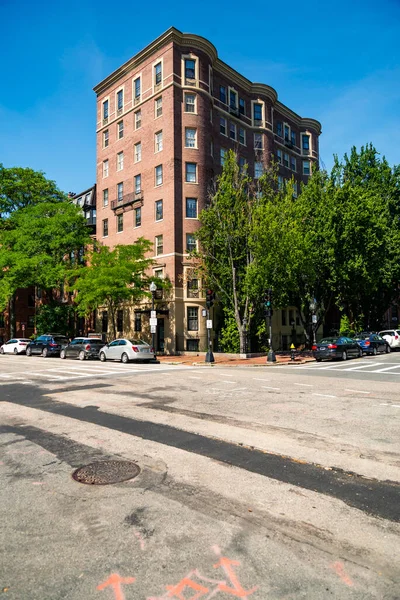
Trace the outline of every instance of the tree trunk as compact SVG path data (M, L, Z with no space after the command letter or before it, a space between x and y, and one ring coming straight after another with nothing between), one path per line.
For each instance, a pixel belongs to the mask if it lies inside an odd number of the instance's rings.
M16 301L15 292L10 299L9 304L9 326L10 338L12 338L16 336L16 320L15 307Z

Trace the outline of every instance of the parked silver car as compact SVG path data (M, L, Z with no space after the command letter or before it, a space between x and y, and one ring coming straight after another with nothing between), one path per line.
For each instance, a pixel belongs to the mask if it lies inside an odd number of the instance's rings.
M124 363L128 363L130 361L149 361L155 359L154 349L147 343L141 340L131 340L125 338L112 341L101 348L99 353L99 357L102 362L109 360L118 360Z

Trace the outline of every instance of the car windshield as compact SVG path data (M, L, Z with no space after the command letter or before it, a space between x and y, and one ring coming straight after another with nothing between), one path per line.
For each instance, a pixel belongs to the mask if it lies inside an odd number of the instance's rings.
M339 338L324 338L318 343L321 344L325 344L336 343L338 339Z
M145 346L149 345L145 342L141 340L133 340L131 339L129 340L131 344L136 345L147 345Z

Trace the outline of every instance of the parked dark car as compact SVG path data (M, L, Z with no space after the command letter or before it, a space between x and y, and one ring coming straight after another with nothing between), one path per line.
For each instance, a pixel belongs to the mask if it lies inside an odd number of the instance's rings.
M47 335L42 335L37 338L29 343L26 350L26 355L29 356L36 355L40 355L44 357L53 356L59 356L62 348L69 343L69 339L61 334L45 334Z
M96 339L96 338L79 337L74 339L67 345L62 348L60 354L60 358L64 359L67 358L78 358L82 361L86 359L99 357L99 350L105 345L101 338Z
M378 352L384 352L389 353L391 349L388 341L378 334L374 333L366 332L362 333L354 336L354 340L356 340L362 350L363 353L368 354L377 355Z
M324 338L315 345L312 346L313 356L319 362L325 359L339 359L346 360L351 357L362 357L362 350L356 341L346 337L342 336L340 337L330 337Z

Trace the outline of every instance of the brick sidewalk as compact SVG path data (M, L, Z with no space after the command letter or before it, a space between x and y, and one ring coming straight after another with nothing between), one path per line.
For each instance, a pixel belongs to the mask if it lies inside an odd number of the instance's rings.
M290 355L276 355L277 363L267 363L267 356L261 356L244 359L238 357L226 356L222 354L214 354L215 362L211 365L205 362L205 353L199 353L198 355L190 356L186 355L176 356L159 356L157 357L161 364L175 364L191 366L193 365L202 366L238 366L242 367L247 366L273 366L281 364L300 364L311 361L315 361L310 352L299 356L296 355L295 361L291 361Z

